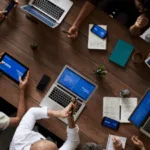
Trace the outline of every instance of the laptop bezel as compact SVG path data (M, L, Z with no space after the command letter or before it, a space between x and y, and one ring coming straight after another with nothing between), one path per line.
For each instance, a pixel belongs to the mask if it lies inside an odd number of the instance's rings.
M28 4L33 7L40 11L46 15L54 20L59 24L61 23L64 18L67 14L68 12L71 8L73 4L73 2L69 0L67 1L70 2L70 8L68 10L63 8L61 9L64 9L64 13L63 14L59 19L60 20L58 20L54 18L50 15L49 15L45 12L41 10L41 9L37 7L33 4L34 0L30 0ZM47 1L49 1L55 4L53 1L49 0ZM61 8L60 5L59 7Z
M140 127L136 126L130 119L130 118L134 113L136 110L136 109L141 103L148 92L149 90L150 92L150 88L148 88L145 93L144 93L142 97L138 103L137 106L132 113L128 119L132 124L138 128L141 128L145 122L143 121L146 120L147 116L147 114L140 125ZM149 113L148 112L148 114L149 114Z
M93 82L93 81L89 79L84 75L83 75L71 67L67 65L64 66L64 67L55 81L54 85L55 84L61 86L63 88L69 92L67 93L70 93L81 100L82 100L83 103L87 103L88 101L91 97L98 87L98 85ZM88 98L89 99L85 100L80 97L71 91L67 89L67 88L60 84L58 82L59 79L66 68L68 68L80 76L84 79L86 80L95 86L95 89L94 90Z

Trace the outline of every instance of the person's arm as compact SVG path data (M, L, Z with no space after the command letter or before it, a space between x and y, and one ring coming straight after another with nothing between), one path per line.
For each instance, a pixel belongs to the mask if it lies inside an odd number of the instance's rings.
M78 126L75 124L75 122L73 116L70 114L67 118L68 122L67 133L67 139L63 145L59 150L75 150L78 146L80 142L79 133L78 134L79 130ZM76 108L74 104L72 104L72 107L74 107L74 110Z
M146 150L142 141L138 139L138 137L137 136L133 136L131 139L135 146L137 147L141 150Z
M141 31L146 27L147 27L148 23L149 25L149 20L147 16L144 14L143 14L139 16L136 21L134 25L131 26L129 30L131 35L134 36L140 36L141 35Z
M21 120L26 111L25 96L24 97L25 93L25 89L27 85L29 77L29 72L28 72L24 80L23 81L20 79L19 78L20 82L19 86L20 90L20 97L18 106L17 115L16 117L12 117L10 118L10 122L9 126L17 126Z
M95 4L94 6L91 2L87 1L86 1L79 14L77 18L70 29L69 28L68 33L71 33L67 35L69 36L67 37L75 39L78 35L78 29L82 23L88 16L95 8Z

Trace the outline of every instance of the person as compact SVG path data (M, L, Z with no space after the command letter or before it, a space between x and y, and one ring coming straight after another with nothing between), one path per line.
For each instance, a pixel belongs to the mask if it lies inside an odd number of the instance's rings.
M6 18L8 17L5 15L7 12L6 10L2 10L4 11L0 11L0 22L1 22ZM6 0L10 2L9 3L12 1L16 2L15 3L15 7L14 5L15 8L19 3L19 1L17 0Z
M26 111L26 107L24 97L25 93L25 89L27 85L29 76L29 72L28 72L25 78L24 79L23 81L21 78L19 78L20 82L19 86L20 92L20 99L18 105L17 116L15 117L9 117L4 113L0 111L0 130L4 130L8 127L10 127L17 126L22 118L24 114ZM4 53L0 54L0 58L1 58L3 54ZM0 66L2 63L3 62L0 62Z
M100 2L101 2L101 6L100 8L107 13L113 15L113 17L120 21L122 24L129 28L129 30L132 36L138 36L145 31L148 27L150 23L150 0L90 0L86 1L79 14L75 21L68 31L68 37L73 39L77 38L79 28L82 23L88 16L96 7L99 3Z
M83 146L81 149L82 150L104 150L103 147L103 145L94 143L92 142L88 142L90 143L87 143L84 145ZM135 146L141 150L146 150L142 141L139 140L137 136L133 136L131 139ZM114 150L123 150L121 141L115 137L112 138L113 146Z
M10 145L10 150L58 150L58 149L55 143L52 142L47 140L46 139L44 136L37 132L35 132L32 130L36 122L36 120L49 118L54 117L63 118L67 118L68 122L67 133L67 140L59 150L75 150L79 144L79 133L78 135L79 129L77 125L76 126L72 115L71 113L73 112L71 111L74 107L75 110L75 105L72 103L70 103L67 107L61 110L56 111L54 110L48 110L48 108L46 107L39 108L37 107L30 108L26 114L24 116L15 132L14 136Z

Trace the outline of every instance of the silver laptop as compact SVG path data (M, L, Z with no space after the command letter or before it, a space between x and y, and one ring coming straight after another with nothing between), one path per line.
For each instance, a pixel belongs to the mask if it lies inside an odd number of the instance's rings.
M21 6L21 8L25 11L38 19L49 26L53 28L57 27L62 21L70 9L73 4L73 2L69 0L30 0L29 4L27 5Z
M60 110L66 107L72 100L72 98L76 98L77 100L77 105L76 112L74 116L75 121L79 116L84 108L86 104L94 92L97 88L97 85L70 67L66 65L63 69L58 77L49 90L40 104L41 107L46 106L50 109L55 110ZM66 123L68 122L66 121L68 120L59 118L61 120Z
M148 89L146 93L144 95L140 102L133 112L129 118L129 121L134 124L134 125L140 129L140 131L149 137L150 137L150 89Z

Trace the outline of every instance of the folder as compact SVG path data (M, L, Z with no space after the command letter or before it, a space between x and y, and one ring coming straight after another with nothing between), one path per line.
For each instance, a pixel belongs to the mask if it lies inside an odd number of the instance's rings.
M130 44L122 40L119 40L116 45L109 59L111 61L121 66L121 67L125 67L126 64L129 59L130 56L133 51L134 48L135 47Z

